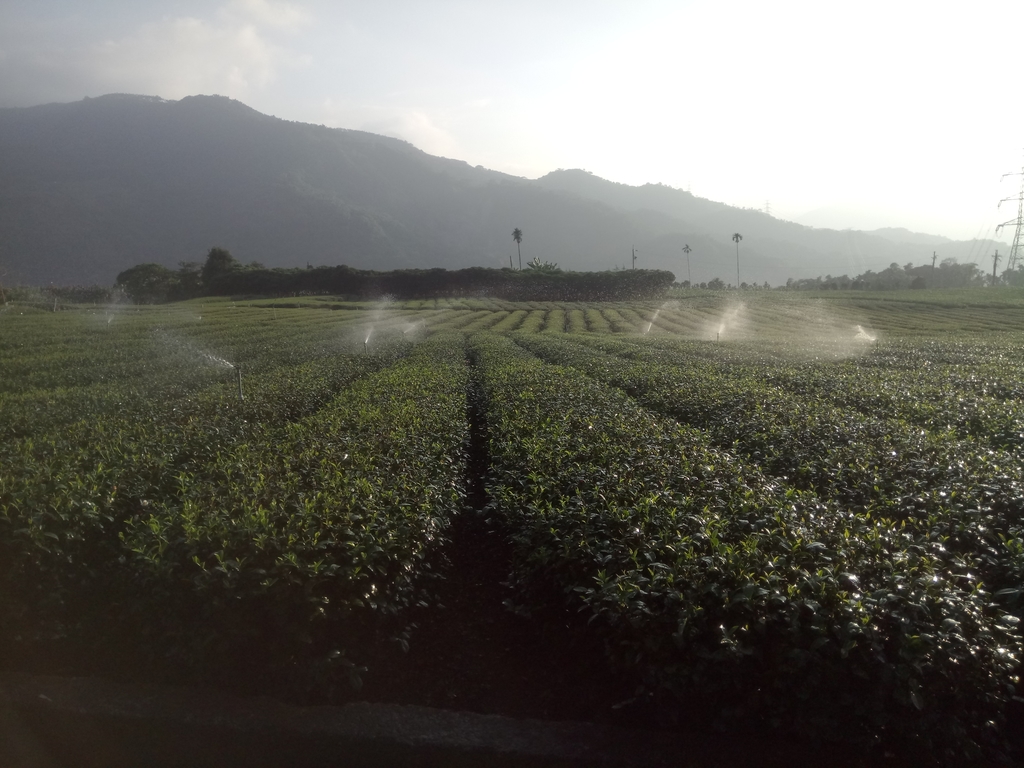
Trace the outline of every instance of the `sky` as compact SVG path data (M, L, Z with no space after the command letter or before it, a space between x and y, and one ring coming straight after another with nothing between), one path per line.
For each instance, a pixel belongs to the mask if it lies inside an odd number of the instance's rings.
M1024 23L1024 1L838 2L791 0L630 0L456 1L245 0L141 2L137 0L0 0L0 107L23 107L121 92L176 99L195 94L221 94L283 119L371 131L405 139L427 152L533 179L559 168L579 168L627 184L661 183L728 204L770 211L776 217L840 229L899 227L960 239L993 236L997 224L1016 218L1021 176L1000 177L1024 169L1024 107L1018 38ZM1013 226L1001 230L999 240L1012 241Z

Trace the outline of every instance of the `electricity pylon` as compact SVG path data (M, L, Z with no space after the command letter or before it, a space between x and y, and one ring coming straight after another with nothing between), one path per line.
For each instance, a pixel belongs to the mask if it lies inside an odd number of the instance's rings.
M1018 259L1024 260L1024 242L1022 242L1022 231L1024 231L1024 168L1019 172L1004 174L1002 178L1015 175L1021 176L1021 186L1018 196L1005 198L999 203L1016 200L1018 204L1017 217L1001 224L996 227L996 233L1003 227L1015 223L1015 233L1007 264L1008 270L1012 270L1018 265Z

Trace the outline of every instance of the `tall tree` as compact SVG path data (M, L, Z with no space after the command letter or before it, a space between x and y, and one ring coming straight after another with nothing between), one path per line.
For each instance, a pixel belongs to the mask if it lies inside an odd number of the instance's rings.
M144 263L130 268L119 273L116 278L116 284L133 302L143 304L161 303L170 300L180 287L179 278L176 273L160 264L152 263Z
M521 229L517 227L513 230L512 237L517 245L517 250L519 257L519 269L522 270L521 252L520 245L523 239L523 234Z
M213 247L209 252L201 271L201 277L204 290L209 292L216 280L233 270L238 268L239 264L228 250L218 247Z
M743 239L741 234L737 232L733 234L732 239L736 244L737 262L737 290L741 289L740 288L739 269L739 242Z

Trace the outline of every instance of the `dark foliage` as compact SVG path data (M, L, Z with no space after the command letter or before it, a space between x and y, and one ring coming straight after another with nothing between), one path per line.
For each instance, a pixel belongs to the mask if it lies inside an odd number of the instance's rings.
M570 272L548 269L515 270L474 267L460 270L430 269L413 269L384 272L354 269L346 265L300 269L271 269L241 266L224 250L216 248L211 250L203 270L202 292L207 295L232 295L245 294L268 295L333 294L362 299L388 296L398 299L481 296L517 301L603 301L653 298L663 295L674 282L674 274L660 270L641 270L590 272ZM119 275L118 282L125 285L123 278L134 278L134 271L157 266L142 265ZM177 298L173 289L169 289L164 300ZM168 279L175 274L166 269Z
M113 291L108 287L92 285L93 286L74 285L72 286L52 286L44 289L44 293L63 302L77 304L104 304L111 303L114 297Z
M957 288L978 287L986 284L986 276L976 263L959 264L955 258L946 258L936 267L930 264L915 267L911 262L903 266L893 262L887 269L877 272L869 270L852 278L846 275L821 277L787 281L786 288L798 290L895 290L937 288ZM1014 274L1008 271L1002 276L1006 283L1013 284Z

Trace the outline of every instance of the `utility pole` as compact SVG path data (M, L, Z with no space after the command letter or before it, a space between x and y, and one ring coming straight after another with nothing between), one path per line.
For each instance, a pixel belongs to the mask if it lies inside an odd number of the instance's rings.
M686 255L687 261L688 287L693 288L692 281L690 270L690 260L689 255L692 250L688 244L685 244L682 250Z
M1018 204L1017 217L1001 224L996 227L997 234L1002 227L1012 224L1015 224L1015 233L1008 261L1008 269L1012 270L1019 265L1018 259L1024 259L1024 168L1019 172L1004 174L1002 177L1021 175L1021 187L1017 196L1004 198L999 203L1016 200Z
M933 252L932 271L933 275L934 274L935 266L937 259L937 254L934 250Z
M771 216L771 212L770 201L766 201L765 206L765 211L766 215Z
M736 288L738 292L740 289L740 281L739 258L739 242L743 239L741 234L737 232L733 234L732 239L736 244L737 264L737 283Z
M992 284L993 288L996 284L996 278L997 280L996 271L998 262L1000 259L997 248L993 257L993 263Z
M636 256L636 250L634 246L632 249L632 269L635 270Z

